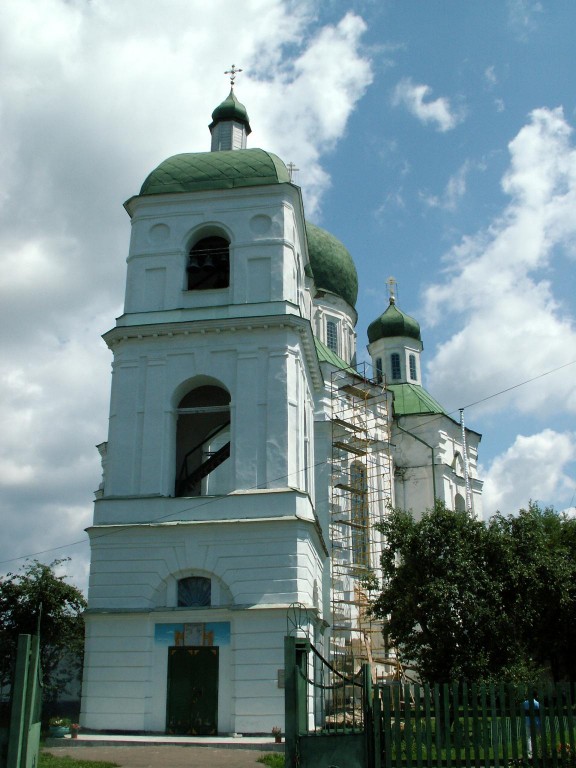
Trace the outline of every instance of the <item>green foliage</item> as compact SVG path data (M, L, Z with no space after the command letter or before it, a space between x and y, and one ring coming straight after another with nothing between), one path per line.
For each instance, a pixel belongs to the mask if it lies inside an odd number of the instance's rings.
M384 582L382 592L373 605L374 614L383 619L391 641L397 646L403 658L416 666L422 679L429 682L445 682L456 679L483 681L498 679L517 681L536 679L544 667L557 679L576 679L576 659L572 651L576 637L576 522L533 504L515 516L496 515L487 525L464 512L452 512L439 502L417 522L409 512L393 509L379 528L385 541L382 562Z
M119 764L111 762L84 760L79 760L75 758L66 756L56 756L49 752L41 752L38 764L40 768L119 768Z
M84 641L84 628L81 614L86 605L83 595L77 588L67 583L64 576L57 576L54 570L66 560L55 560L49 566L36 561L26 563L19 572L0 577L0 683L7 686L11 682L19 634L36 634L40 616L40 636L41 662L44 681L44 696L48 699L53 698L66 684L74 672L81 667ZM61 665L63 659L68 659L68 664Z
M49 719L48 724L49 726L58 727L69 727L71 724L71 719L60 716L54 716Z
M285 756L280 753L269 753L257 759L257 762L261 763L272 768L284 768L285 764Z

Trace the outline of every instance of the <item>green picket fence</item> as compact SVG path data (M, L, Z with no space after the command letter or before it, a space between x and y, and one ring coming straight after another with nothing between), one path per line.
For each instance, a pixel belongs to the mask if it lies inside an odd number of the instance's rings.
M576 720L574 684L548 685L536 691L537 706L527 688L510 685L469 685L464 683L451 685L379 684L374 688L374 722L379 724L379 732L375 734L380 765L386 768L504 768L511 766L531 765L535 768L576 768Z

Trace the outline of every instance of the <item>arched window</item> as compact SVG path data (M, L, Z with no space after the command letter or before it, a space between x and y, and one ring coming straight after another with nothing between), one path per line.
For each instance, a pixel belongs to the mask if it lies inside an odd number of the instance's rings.
M454 471L457 475L464 476L464 465L461 453L455 450L453 460L451 466Z
M462 512L466 511L466 503L464 497L460 493L456 493L455 498L455 511Z
M336 320L326 320L326 344L329 349L334 353L338 354L338 328Z
M375 362L376 364L376 379L379 384L383 381L383 373L382 358L376 358Z
M410 379L413 381L417 381L416 355L410 353L409 358L409 367Z
M399 353L391 353L391 376L393 380L398 380L401 378L401 374L400 357Z
M178 580L177 590L177 603L178 607L207 607L211 605L211 578L196 576L183 578Z
M229 260L229 242L221 236L211 236L200 239L191 249L187 268L188 280L188 290L200 290L225 288L229 286L230 265Z
M351 517L352 541L352 550L354 563L359 566L368 567L370 563L369 538L367 484L367 469L360 461L354 461L350 467L350 485L354 490L351 495Z
M203 385L193 389L182 398L178 406L175 496L222 495L230 491L229 464L224 465L230 454L230 395L224 388L213 385Z

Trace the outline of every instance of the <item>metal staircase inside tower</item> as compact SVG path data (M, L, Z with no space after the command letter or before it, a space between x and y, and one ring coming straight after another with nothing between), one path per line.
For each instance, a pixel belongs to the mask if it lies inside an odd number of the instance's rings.
M198 491L200 482L230 457L230 441L226 443L215 452L207 452L206 447L216 436L229 426L231 422L227 421L211 433L209 437L192 448L185 456L179 473L176 485L176 496L194 495ZM198 465L194 465L194 457L201 451L207 457Z

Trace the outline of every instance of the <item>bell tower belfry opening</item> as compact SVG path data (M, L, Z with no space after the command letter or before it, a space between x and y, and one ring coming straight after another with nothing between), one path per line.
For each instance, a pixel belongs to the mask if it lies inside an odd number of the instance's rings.
M230 456L230 394L222 388L214 385L205 385L194 388L181 399L178 406L176 465L177 470L175 490L175 495L179 497L205 495L210 491L214 494L220 495L231 491L231 480L229 476L229 465L222 466Z

